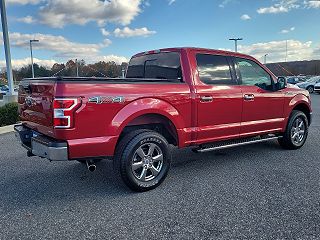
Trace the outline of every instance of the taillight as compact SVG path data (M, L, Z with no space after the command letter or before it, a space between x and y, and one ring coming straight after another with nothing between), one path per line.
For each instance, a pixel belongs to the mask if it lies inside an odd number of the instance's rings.
M53 122L54 128L64 128L64 129L73 127L73 118L74 112L80 104L82 100L75 98L57 98L53 100L54 116Z

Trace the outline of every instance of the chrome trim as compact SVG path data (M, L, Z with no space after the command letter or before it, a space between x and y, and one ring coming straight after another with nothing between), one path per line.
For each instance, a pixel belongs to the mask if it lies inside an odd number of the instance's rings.
M68 159L68 151L67 147L50 147L43 144L39 142L32 139L31 142L31 148L32 154L33 154L40 157L46 158L52 161L67 161Z
M255 99L253 98L255 98L253 94L245 94L243 98L245 99L243 100L250 101Z
M213 147L211 148L199 149L194 150L197 152L206 152L215 150L219 150L229 148L240 146L252 144L257 143L264 142L281 138L282 137L277 136L276 137L272 137L264 139L255 140L246 142L230 144L228 145Z
M121 96L92 96L94 97L89 97L88 100L89 103L103 104L106 103L124 103L125 101L125 97Z
M201 102L212 102L213 101L213 97L211 96L201 96L200 99Z
M15 134L18 139L23 147L27 149L29 153L41 157L46 158L52 161L65 161L69 160L68 157L68 147L67 142L63 141L55 141L45 136L40 134L37 136L32 136L33 132L31 129L27 128L21 124L14 126Z

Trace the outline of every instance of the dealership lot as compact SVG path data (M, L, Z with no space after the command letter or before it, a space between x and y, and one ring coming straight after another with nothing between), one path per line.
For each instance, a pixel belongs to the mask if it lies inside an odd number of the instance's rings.
M36 157L28 158L25 151L16 141L13 133L0 135L0 174L0 239L57 239L62 237L71 239L98 238L110 239L139 238L192 239L196 238L231 239L253 238L258 239L314 239L320 236L320 95L312 94L314 116L307 143L302 149L295 151L283 151L276 141L272 142L200 154L193 153L190 149L174 151L172 169L166 181L157 189L144 193L133 193L117 182L112 170L112 163L108 161L97 163L97 172L91 173L79 162L50 162Z

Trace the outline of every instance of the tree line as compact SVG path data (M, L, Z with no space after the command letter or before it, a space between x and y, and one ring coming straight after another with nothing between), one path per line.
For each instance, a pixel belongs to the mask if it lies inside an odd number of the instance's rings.
M127 68L127 63L118 64L112 61L112 62L99 61L98 63L88 64L83 60L78 61L70 60L65 63L56 63L50 68L34 64L35 77L41 77L64 76L68 76L73 77L77 76L84 77L105 77L116 78L122 76L122 70ZM13 76L15 83L20 82L23 78L32 78L32 69L30 64L18 69L13 69ZM1 80L0 84L6 84L6 73L5 71L1 73Z
M126 63L118 64L114 62L110 62L100 61L96 63L88 64L83 60L78 61L70 60L65 63L55 63L51 68L47 68L34 63L35 77L67 76L73 77L77 76L77 72L80 77L109 77L113 78L120 77L123 69L127 69L128 64ZM309 75L320 75L320 60L314 60L310 61L299 61L289 62L271 63L265 65L277 76L286 76ZM14 80L16 84L24 78L28 78L32 77L31 64L18 69L13 70L13 74ZM0 84L7 84L6 75L5 71L0 74Z

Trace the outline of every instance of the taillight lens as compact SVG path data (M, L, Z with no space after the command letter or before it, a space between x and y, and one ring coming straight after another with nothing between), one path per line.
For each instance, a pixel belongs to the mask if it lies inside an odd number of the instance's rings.
M81 100L77 98L57 98L53 100L54 116L53 124L55 128L64 128L64 129L73 127L73 124L74 112L80 104Z
M55 99L54 102L54 109L67 109L71 107L75 104L75 99Z

